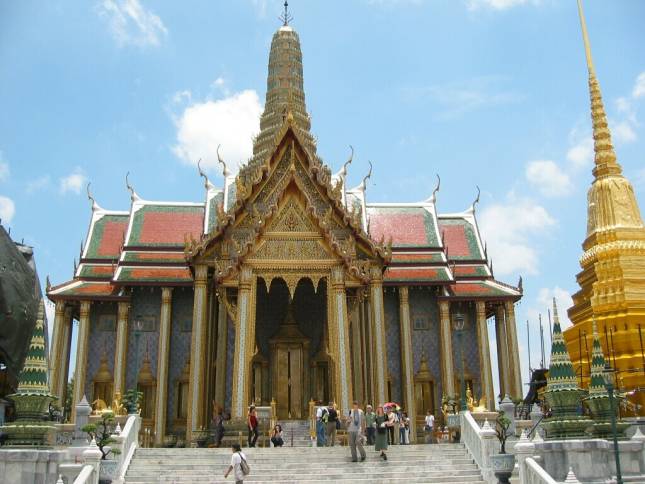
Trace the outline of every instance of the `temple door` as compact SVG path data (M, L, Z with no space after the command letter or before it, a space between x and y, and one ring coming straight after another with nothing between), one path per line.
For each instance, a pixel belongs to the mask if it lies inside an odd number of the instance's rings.
M278 419L301 419L303 414L302 410L303 394L304 390L303 385L303 344L281 344L276 347L275 354L274 393L276 396L278 415Z

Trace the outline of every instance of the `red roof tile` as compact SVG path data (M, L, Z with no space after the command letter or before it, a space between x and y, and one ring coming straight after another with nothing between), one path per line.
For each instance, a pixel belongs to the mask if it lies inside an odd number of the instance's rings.
M196 239L201 238L203 223L203 214L199 213L173 213L145 213L139 238L139 242L146 244L161 244L184 245L185 234L191 235Z
M432 214L422 207L368 207L370 237L377 242L383 239L387 242L391 237L394 247L438 247L437 232Z

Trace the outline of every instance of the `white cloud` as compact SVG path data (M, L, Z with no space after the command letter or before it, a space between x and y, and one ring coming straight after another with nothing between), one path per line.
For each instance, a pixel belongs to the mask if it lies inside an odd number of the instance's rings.
M9 165L8 163L3 161L1 151L0 153L0 181L2 181L6 180L9 176L10 172Z
M433 85L417 88L408 88L404 90L405 97L414 102L424 98L430 98L442 106L444 110L440 115L450 118L458 117L468 112L480 109L518 102L523 99L523 95L517 92L505 90L499 86L507 79L497 76L484 76L462 81L439 85Z
M539 257L536 237L555 224L555 220L544 207L527 198L518 199L512 192L507 198L506 203L495 203L484 208L479 219L482 234L487 242L490 254L494 260L494 267L497 274L506 275L514 273L537 274Z
M618 143L627 143L632 142L637 140L637 136L633 128L632 124L628 121L621 121L619 122L610 122L611 126L610 127L614 140Z
M525 175L530 184L536 187L543 196L551 198L565 196L571 192L573 186L570 179L569 175L563 172L561 168L553 161L549 160L536 160L528 163L525 171Z
M632 93L632 96L635 98L645 97L645 72L641 72L637 77Z
M495 10L505 10L514 7L530 3L536 5L541 2L538 0L467 0L467 5L469 10L477 10L483 8L487 8Z
M99 14L107 20L113 35L119 46L130 44L141 46L155 46L159 45L168 32L160 17L142 6L138 0L103 0L99 7Z
M221 152L230 169L237 171L237 164L246 162L252 154L252 144L253 138L259 131L259 122L262 109L257 92L253 90L246 90L218 100L209 100L190 104L175 121L177 128L177 143L173 148L174 153L187 163L196 164L200 157L205 166L217 167L217 146L221 143Z
M34 179L28 182L26 186L26 192L30 194L41 190L46 187L50 184L50 175L44 175Z
M84 185L86 184L87 178L81 169L77 166L72 173L64 177L60 177L59 183L60 193L65 195L68 191L79 195Z
M593 138L589 135L582 137L576 134L577 130L573 129L570 138L574 139L573 145L568 151L566 157L570 161L574 168L579 169L592 166L594 154L594 145Z
M7 224L11 222L15 214L15 205L12 199L5 196L0 195L0 218L3 224Z

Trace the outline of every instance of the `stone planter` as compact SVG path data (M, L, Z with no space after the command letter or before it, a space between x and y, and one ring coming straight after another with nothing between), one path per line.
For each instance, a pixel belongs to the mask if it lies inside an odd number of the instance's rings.
M452 414L447 416L447 427L451 430L455 430L460 428L460 416L457 414Z
M117 478L118 466L118 461L114 460L101 460L99 470L99 477L100 481L110 482Z
M491 468L493 472L507 472L512 473L514 469L515 463L515 456L512 454L495 454L490 456Z

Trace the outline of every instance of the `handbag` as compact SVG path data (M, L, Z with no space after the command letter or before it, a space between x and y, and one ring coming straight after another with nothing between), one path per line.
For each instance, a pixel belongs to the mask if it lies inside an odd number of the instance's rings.
M244 475L248 475L250 472L250 468L247 462L242 456L240 453L241 462L240 463L240 467Z
M341 425L339 420L336 420L336 429L339 430L341 429Z

